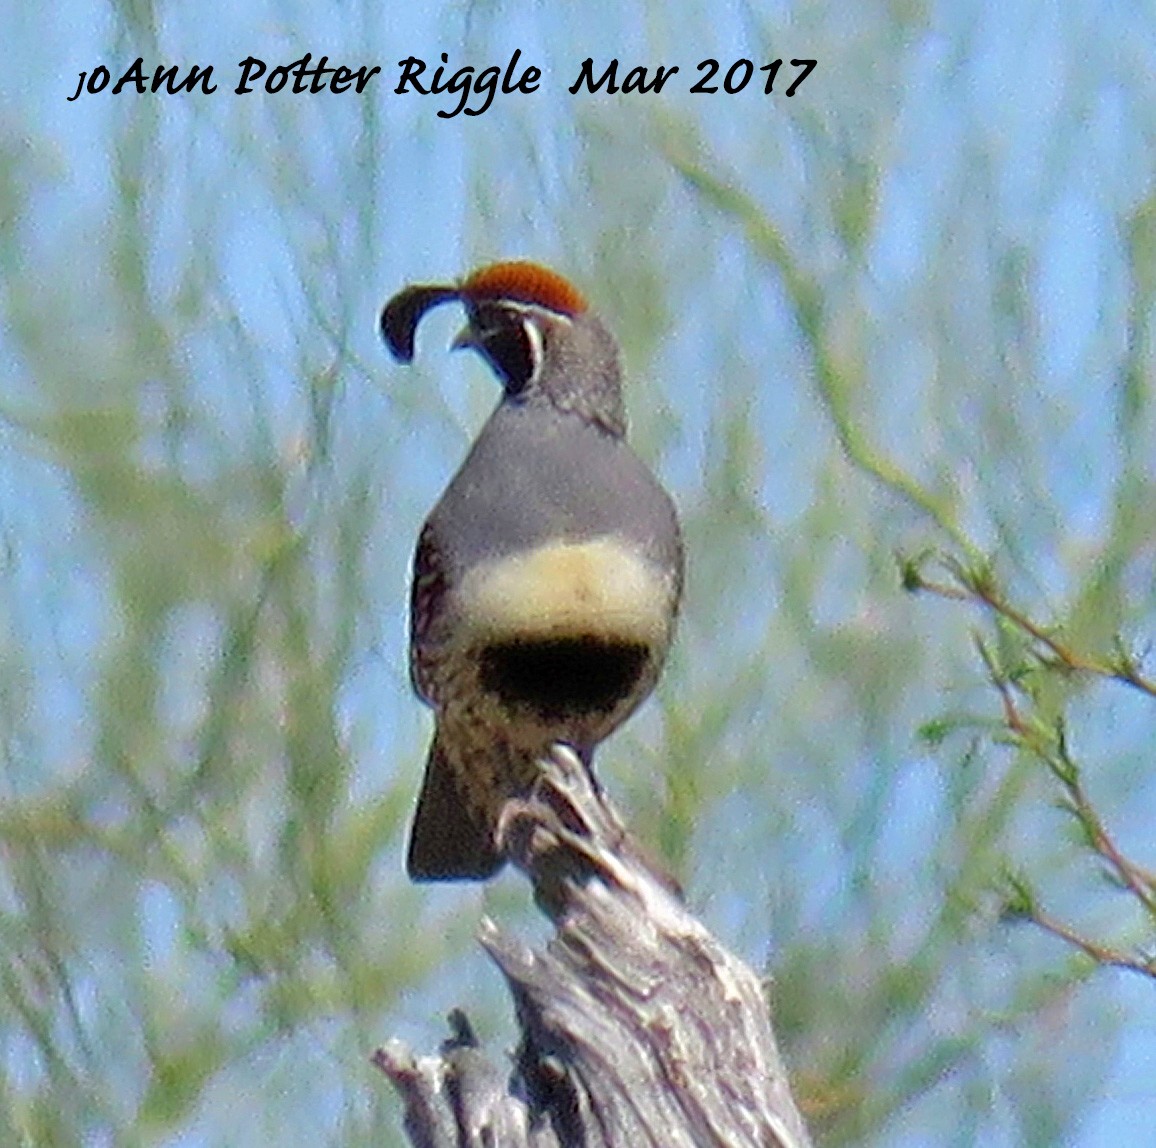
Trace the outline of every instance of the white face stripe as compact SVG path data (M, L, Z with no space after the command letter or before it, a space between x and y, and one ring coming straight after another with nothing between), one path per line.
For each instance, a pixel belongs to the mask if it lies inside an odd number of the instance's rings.
M521 321L530 349L532 368L530 376L526 383L527 387L536 383L542 367L544 358L544 341L537 322L530 316L524 316Z
M560 321L572 326L573 320L571 316L563 312L554 310L541 304L526 303L507 299L495 300L496 305L527 316L543 316L552 321Z

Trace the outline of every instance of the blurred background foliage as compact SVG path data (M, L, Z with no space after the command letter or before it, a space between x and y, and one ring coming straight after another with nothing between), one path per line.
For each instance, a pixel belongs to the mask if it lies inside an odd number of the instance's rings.
M1102 1145L1152 1123L1152 986L1011 918L1038 904L1123 952L1151 943L1152 915L1109 882L1040 746L1009 731L1001 683L1047 731L1063 726L1088 799L1128 856L1152 866L1153 699L1101 674L1070 671L976 599L904 594L900 577L955 558L1086 660L1111 658L1116 636L1140 654L1156 632L1151 318L1156 279L1153 137L1156 23L1129 6L931 3L542 6L482 0L387 16L373 4L261 0L225 14L178 2L66 3L5 11L0 143L0 1142L19 1145L400 1143L398 1108L368 1057L391 1034L432 1049L449 1007L462 1003L498 1049L512 1034L500 983L470 940L481 911L526 934L539 929L516 877L483 889L412 889L399 862L429 726L405 679L408 558L419 524L496 395L480 364L443 354L455 317L431 314L412 370L388 363L373 330L380 303L406 281L446 278L490 257L537 257L579 281L623 339L635 441L673 489L684 513L691 573L681 638L656 702L605 749L601 773L640 831L672 859L706 923L771 977L777 1028L821 1144ZM535 96L500 96L483 117L437 118L452 99L393 94L400 58L504 65L514 47L544 71ZM384 67L366 96L233 95L239 59L289 63L305 53ZM687 95L704 57L818 60L798 94ZM79 70L126 66L215 64L216 95L72 95ZM585 57L682 68L660 96L569 95Z

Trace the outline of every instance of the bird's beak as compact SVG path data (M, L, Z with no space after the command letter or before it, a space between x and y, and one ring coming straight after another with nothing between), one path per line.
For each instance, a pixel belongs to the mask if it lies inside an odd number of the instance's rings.
M471 325L466 325L455 337L450 346L450 350L459 350L468 349L481 350L481 344L474 329Z

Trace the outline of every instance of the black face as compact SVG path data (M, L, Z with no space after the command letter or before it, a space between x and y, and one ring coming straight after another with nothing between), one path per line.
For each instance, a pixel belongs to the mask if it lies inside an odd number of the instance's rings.
M507 393L514 396L521 394L537 372L540 347L536 345L528 328L533 319L516 309L493 303L476 306L471 317L471 324L478 347L487 358L500 378Z

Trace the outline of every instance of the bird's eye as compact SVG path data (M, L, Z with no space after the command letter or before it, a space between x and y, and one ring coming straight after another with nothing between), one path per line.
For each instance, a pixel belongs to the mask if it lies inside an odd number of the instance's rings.
M522 317L512 321L506 321L481 335L481 341L490 360L502 380L507 393L515 396L523 392L537 373L542 351L541 337L531 321Z

